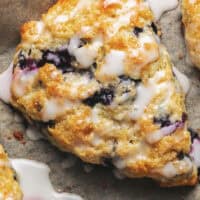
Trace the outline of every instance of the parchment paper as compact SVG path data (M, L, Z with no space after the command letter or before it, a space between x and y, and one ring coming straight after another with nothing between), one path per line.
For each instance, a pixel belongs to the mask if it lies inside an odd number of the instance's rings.
M88 173L84 172L84 164L78 160L75 165L70 168L71 161L68 154L60 152L45 140L33 141L29 139L25 133L26 125L21 117L8 106L0 101L0 141L5 147L10 157L17 158L24 158L37 160L47 163L51 169L51 178L54 185L57 190L71 192L81 195L86 200L200 200L200 187L191 188L187 187L166 189L160 188L153 182L148 180L132 180L128 179L122 180L117 180L112 174L112 170L103 167L95 166L92 172ZM189 116L189 126L195 129L200 129L200 72L186 63L186 51L181 26L181 20L180 7L175 10L167 13L162 18L160 24L163 33L162 37L162 41L166 46L175 65L191 79L192 85L187 100L187 105ZM22 23L31 19L38 19L41 13L46 10L55 1L51 0L0 0L0 71L5 70L11 61L15 46L19 41L19 28ZM22 141L13 136L16 131L22 133L24 137Z

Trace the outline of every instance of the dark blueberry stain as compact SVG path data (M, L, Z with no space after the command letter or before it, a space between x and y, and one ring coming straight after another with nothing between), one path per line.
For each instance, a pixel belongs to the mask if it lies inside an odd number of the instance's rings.
M188 120L188 116L187 113L183 113L182 116L182 122L184 123Z
M17 181L17 177L15 173L13 176L13 178L16 182Z
M32 49L29 49L28 55L30 56L32 52Z
M180 152L177 156L179 160L183 160L185 156L186 155L182 152Z
M156 25L153 21L151 24L151 27L155 34L158 34L158 30Z
M50 128L54 128L55 126L55 121L53 120L51 120L47 122L46 125Z
M170 115L164 115L166 116L158 117L154 117L154 123L159 124L160 124L161 128L169 126L173 124L170 120ZM186 121L187 121L188 117L189 116L185 113L182 114L182 119L178 121L176 121L178 127L179 127L183 126Z
M97 67L97 63L93 63L93 68L96 69Z
M26 58L21 51L19 54L18 59L19 67L22 69L27 69L32 70L36 68L39 68L43 66L47 63L53 64L64 73L77 72L75 73L83 74L87 73L89 77L92 78L94 77L94 74L92 69L94 69L96 65L96 63L93 64L91 68L87 69L79 69L75 67L73 63L76 63L76 61L74 57L70 55L67 49L62 49L62 48L55 51L45 50L41 50L42 54L42 58L38 60L34 59L33 59L30 57ZM86 43L83 40L81 44L83 45ZM29 50L29 51L31 55L31 50Z
M99 91L95 92L96 93L92 96L84 100L83 103L92 107L99 103L103 104L104 105L110 105L112 103L114 96L114 88L110 87L108 88L103 88Z
M133 79L130 77L126 75L123 75L119 76L119 79L122 81L130 81L128 80L133 81L137 84L136 85L140 83L141 83L141 79Z
M154 121L153 119L154 123L159 124L160 124L161 128L169 126L172 124L169 118L169 115L166 115L159 118L155 117L154 116Z
M49 63L53 64L64 73L70 72L74 72L75 69L74 68L72 65L73 58L69 53L67 49L62 49L64 50L60 50L53 52L48 50L43 52L43 54L41 62L42 64L45 63Z
M195 140L193 139L199 138L199 136L197 132L191 128L188 129L189 133L190 132L192 142Z
M79 46L77 47L80 48L84 46L88 43L88 40L83 38L81 38L80 41L81 41Z
M36 69L37 67L37 61L33 59L29 58L30 59L23 59L22 61L22 58L19 62L20 68L23 69L27 69L31 71L32 70Z
M136 36L140 36L138 35L143 32L143 28L137 27L135 27L133 31Z

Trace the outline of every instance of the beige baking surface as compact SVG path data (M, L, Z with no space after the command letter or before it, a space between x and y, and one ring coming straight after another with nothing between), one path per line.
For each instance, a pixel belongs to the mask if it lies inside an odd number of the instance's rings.
M101 167L95 167L92 172L87 173L83 170L84 165L81 161L77 161L73 167L65 169L71 163L68 155L60 152L47 142L43 140L36 141L32 141L24 134L24 139L19 142L12 134L17 131L24 133L26 128L22 120L11 108L0 102L0 141L5 147L11 157L33 159L47 163L51 167L52 171L51 175L52 181L56 189L60 191L66 191L80 194L86 200L200 200L200 187L192 188L183 188L163 189L159 188L156 184L148 180L117 180L112 174L112 170ZM163 32L162 41L167 47L174 63L179 69L190 77L192 84L187 100L187 104L190 122L190 127L196 129L200 128L200 72L186 64L186 54L183 36L181 30L181 21L180 8L177 9L164 15L160 23ZM19 39L19 28L22 23L30 19L37 19L43 11L45 11L53 2L53 0L0 0L0 71L5 70L11 61L14 49Z

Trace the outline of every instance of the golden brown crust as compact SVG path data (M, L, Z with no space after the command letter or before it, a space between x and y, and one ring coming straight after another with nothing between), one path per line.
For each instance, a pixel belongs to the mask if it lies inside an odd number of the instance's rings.
M181 161L177 156L181 153L187 155L190 150L191 140L185 117L185 107L184 103L185 95L173 74L172 65L167 52L157 41L158 39L151 27L153 16L146 3L140 0L133 2L129 0L123 0L113 4L106 5L104 0L89 0L85 1L69 0L60 0L43 16L41 22L30 22L24 25L21 32L22 39L14 60L14 76L12 84L12 105L23 113L27 118L44 124L46 134L52 142L64 151L72 152L86 162L97 164L103 164L108 158L121 172L129 177L149 177L157 180L166 186L185 185L192 185L196 183L197 177L196 169L186 155Z
M185 27L185 36L187 44L188 49L192 63L197 67L200 68L200 28L199 24L200 10L200 1L198 0L191 1L189 0L183 0L182 3L183 18L183 22Z

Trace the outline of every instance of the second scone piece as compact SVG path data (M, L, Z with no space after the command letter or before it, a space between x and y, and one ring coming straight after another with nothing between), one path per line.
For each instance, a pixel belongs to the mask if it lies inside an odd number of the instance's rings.
M0 144L0 199L5 200L22 200L23 197L22 192L19 185L16 180L14 171L11 169L11 165L5 152L4 151L3 147Z
M192 62L196 67L200 68L200 20L199 22L200 14L200 1L198 0L182 0L182 6L183 22L185 29L185 36L190 58Z

